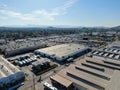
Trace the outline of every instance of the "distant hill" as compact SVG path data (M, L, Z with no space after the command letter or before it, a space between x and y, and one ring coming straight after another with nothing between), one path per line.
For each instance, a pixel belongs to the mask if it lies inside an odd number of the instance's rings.
M120 31L120 26L114 26L116 27L112 27L112 29L119 29Z
M88 30L93 31L98 31L111 30L116 30L120 31L120 26L110 27L88 27L74 26L62 26L64 27L60 26L27 26L23 27L25 26L21 27L7 27L2 26L0 27L0 31L3 30L3 31L6 30L14 30L12 31L16 30L20 31L18 30L23 31L36 30L80 30L85 31L87 30L90 31Z

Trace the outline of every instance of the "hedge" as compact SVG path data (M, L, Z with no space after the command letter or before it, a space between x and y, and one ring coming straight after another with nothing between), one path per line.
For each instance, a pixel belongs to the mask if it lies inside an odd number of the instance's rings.
M53 64L52 66L39 72L35 73L36 75L40 75L44 73L57 67L59 66L57 64Z

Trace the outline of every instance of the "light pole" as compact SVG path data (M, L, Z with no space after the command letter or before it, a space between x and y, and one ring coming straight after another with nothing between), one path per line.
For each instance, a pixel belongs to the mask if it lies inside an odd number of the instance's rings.
M33 90L35 90L35 82L34 73L33 76Z

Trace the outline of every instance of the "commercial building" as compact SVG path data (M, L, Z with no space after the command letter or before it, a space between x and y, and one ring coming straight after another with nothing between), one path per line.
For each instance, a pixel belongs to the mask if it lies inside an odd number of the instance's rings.
M5 45L6 44L6 40L4 39L0 39L0 45Z
M7 90L12 87L13 87L18 84L24 81L25 80L25 76L24 72L18 72L14 74L12 74L6 77L0 78L0 90Z
M17 68L9 62L4 58L1 56L0 57L0 90L7 90L12 87L24 81L25 78L25 74L22 72Z
M119 90L120 88L120 61L114 60L108 60L96 58L86 57L85 58L78 61L73 64L72 64L68 67L64 69L63 69L57 73L57 74L50 77L51 80L53 85L61 90Z
M112 43L108 45L108 47L112 47L115 48L120 49L120 41L114 41L116 42L112 42Z
M69 59L70 58L74 58L85 54L89 52L91 50L89 48L85 48L85 47L78 44L60 44L62 45L58 45L50 47L49 47L42 49L37 50L33 53L40 55L44 57L50 58L56 60L58 62L64 61Z
M30 52L40 48L43 48L47 46L45 44L41 44L41 45L28 46L26 45L26 48L25 45L18 46L16 45L16 46L14 46L14 48L12 46L9 46L9 48L5 49L5 57L17 56L16 55L23 54L24 53ZM20 48L17 48L20 47ZM19 44L18 44L19 45Z
M98 47L104 44L106 42L102 41L92 40L79 40L78 42L81 44L91 47Z

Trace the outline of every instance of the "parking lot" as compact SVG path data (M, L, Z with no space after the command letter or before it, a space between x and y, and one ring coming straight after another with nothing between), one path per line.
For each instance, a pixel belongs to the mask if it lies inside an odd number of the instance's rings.
M39 79L41 78L41 80L44 80L54 73L54 70L50 70L50 71L44 73L44 74L36 76L33 72L32 69L33 66L38 65L42 65L46 62L50 62L51 66L53 64L57 64L59 67L60 65L55 62L51 61L52 60L45 58L39 56L41 55L36 55L33 53L26 53L28 54L19 55L11 58L7 58L7 60L18 68L22 71L25 72L26 76L26 79L24 83L26 84L24 85L18 89L21 90L26 90L24 89L29 90L29 88L33 88L33 80L35 80L34 84L35 83L37 85L39 84L37 84ZM58 68L60 69L63 67ZM43 88L43 83L42 86Z

